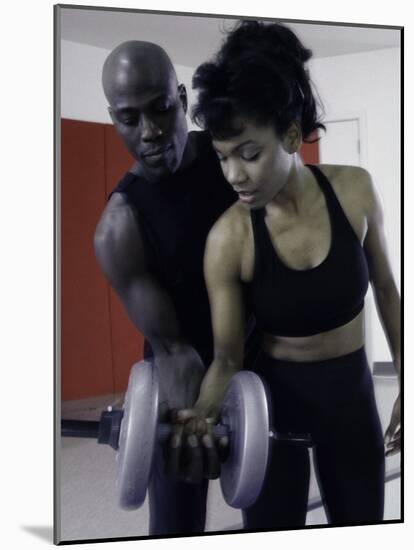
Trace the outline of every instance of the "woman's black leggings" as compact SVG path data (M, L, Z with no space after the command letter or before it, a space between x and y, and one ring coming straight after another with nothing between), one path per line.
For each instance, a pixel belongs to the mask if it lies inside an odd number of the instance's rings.
M336 524L352 524L378 522L383 520L384 488L384 449L383 436L376 406L372 380L364 348L342 357L322 361L296 362L274 359L261 353L254 368L264 381L272 401L271 424L280 433L310 433L314 442L314 460L319 486L329 523ZM289 443L277 442L273 440L267 474L261 494L254 505L243 511L244 528L249 529L276 529L303 526L306 520L310 473L310 463L308 449Z

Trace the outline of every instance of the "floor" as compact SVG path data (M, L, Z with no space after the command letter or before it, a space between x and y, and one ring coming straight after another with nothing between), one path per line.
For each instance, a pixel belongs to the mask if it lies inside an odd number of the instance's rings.
M114 494L116 468L114 451L106 445L98 445L95 440L72 438L62 438L60 455L57 460L60 465L59 483L60 517L60 537L61 541L142 536L147 535L148 517L147 500L138 511L123 511L117 506ZM208 499L207 531L219 531L241 529L241 511L229 507L224 501L220 489L219 480L210 483ZM100 410L109 405L121 407L123 395L116 395L82 401L62 403L62 418L99 420ZM400 454L386 459L387 477L391 479L386 483L385 506L385 519L400 519ZM374 376L376 397L381 420L384 430L389 421L391 411L397 392L396 377ZM307 525L320 525L327 522L324 510L320 503L319 489L312 469Z

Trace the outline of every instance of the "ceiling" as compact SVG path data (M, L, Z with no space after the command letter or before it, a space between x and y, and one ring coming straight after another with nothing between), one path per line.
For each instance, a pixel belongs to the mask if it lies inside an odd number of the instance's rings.
M217 49L223 37L223 30L231 27L234 20L205 16L174 15L158 13L146 13L127 10L85 9L67 7L60 8L60 27L62 39L89 45L110 50L123 41L134 39L153 41L161 45L170 55L174 63L186 66L194 67L212 55ZM324 24L313 22L304 23L288 22L289 27L296 32L306 46L312 49L314 57L327 57L386 48L400 47L400 31L395 27L359 27L343 24Z

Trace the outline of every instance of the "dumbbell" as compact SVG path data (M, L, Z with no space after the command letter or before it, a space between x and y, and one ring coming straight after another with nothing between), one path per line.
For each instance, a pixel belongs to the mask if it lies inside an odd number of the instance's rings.
M99 443L107 443L117 451L117 487L120 507L129 510L140 508L144 501L149 483L156 444L166 441L171 433L171 425L158 423L159 383L157 370L150 361L140 361L132 367L122 410L112 410L102 412L100 423L74 423L74 421L62 421L62 436L96 437ZM227 457L221 467L220 483L225 501L232 507L244 509L252 505L258 497L265 477L269 453L269 438L309 446L313 445L310 437L290 434L282 435L269 429L269 412L268 401L264 385L259 376L253 372L244 370L239 372L232 377L225 394L220 415L220 423L214 426L213 432L216 437L229 436L229 449Z

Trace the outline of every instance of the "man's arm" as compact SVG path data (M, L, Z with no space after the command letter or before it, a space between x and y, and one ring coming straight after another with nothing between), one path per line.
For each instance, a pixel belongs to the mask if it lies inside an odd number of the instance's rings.
M144 247L137 221L136 215L121 194L115 193L111 198L97 226L94 239L95 254L101 268L109 282L120 298L131 320L137 328L150 342L155 353L162 352L168 352L172 345L181 340L179 324L171 301L167 293L149 271L144 251Z
M108 281L121 300L132 322L150 343L154 353L154 358L161 374L161 384L167 394L166 398L169 404L169 408L189 406L194 402L204 369L197 353L186 341L182 334L174 307L168 293L149 270L144 250L144 246L137 220L136 214L120 193L114 193L111 198L97 226L94 239L95 253L99 264Z
M401 331L400 320L401 316L400 303L400 298L393 275L387 250L384 228L382 207L378 196L368 173L366 173L366 179L364 187L367 218L367 232L364 243L364 248L369 266L371 283L373 290L376 306L389 346L400 385L401 363ZM385 439L388 454L399 451L400 446L400 437L399 433L400 419L400 394L395 403L390 424L386 432Z

